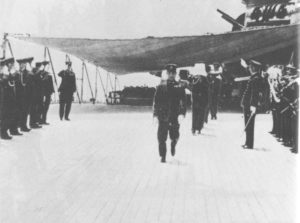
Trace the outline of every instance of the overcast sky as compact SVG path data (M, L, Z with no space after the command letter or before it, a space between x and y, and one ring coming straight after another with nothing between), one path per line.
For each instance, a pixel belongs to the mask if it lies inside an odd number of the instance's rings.
M230 30L231 26L224 21L216 11L219 8L236 17L244 10L244 5L241 4L241 0L137 0L0 0L0 32L23 33L28 33L39 36L64 37L112 38L139 38L149 36L168 36L197 35L209 32L218 33Z

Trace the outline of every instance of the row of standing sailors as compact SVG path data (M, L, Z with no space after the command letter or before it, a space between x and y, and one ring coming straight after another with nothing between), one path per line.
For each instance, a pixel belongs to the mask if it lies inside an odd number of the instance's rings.
M298 107L299 89L299 75L297 69L293 65L289 64L283 69L279 67L275 66L269 68L269 78L268 78L270 89L270 94L271 108L273 124L272 130L270 132L275 138L285 146L291 148L291 152L298 153L298 123L299 111Z
M0 61L0 139L9 140L14 136L19 136L23 135L22 132L28 132L32 129L37 129L42 128L43 125L50 125L47 121L47 115L51 101L51 97L54 92L53 81L52 77L49 72L47 72L48 61L38 62L36 63L34 68L32 69L31 65L34 58L28 58L17 60L19 64L19 71L15 70L15 58L11 58ZM71 108L71 104L73 100L73 94L76 90L76 83L75 75L71 70L71 62L66 62L68 68L60 72L59 76L63 79L59 88L60 96L60 108L59 113L61 119L69 120L69 115Z

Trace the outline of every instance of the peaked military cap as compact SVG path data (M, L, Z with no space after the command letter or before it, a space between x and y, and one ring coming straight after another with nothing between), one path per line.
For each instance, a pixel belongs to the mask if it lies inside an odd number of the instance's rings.
M15 63L15 59L13 58L14 57L10 58L2 60L2 64L7 65L11 63Z
M42 66L44 64L41 62L36 62L35 66L38 67Z
M5 59L0 61L0 66L5 66L6 64Z
M290 64L289 64L285 67L287 68L296 70L296 67L294 65Z
M250 60L250 64L254 65L255 66L261 67L263 65L259 62L254 60Z
M29 58L18 59L17 61L19 64L22 63L32 63L32 62L34 58L33 57L29 57Z
M43 66L44 64L44 66L49 64L49 61L42 61L43 62L41 62Z
M177 66L176 64L167 64L165 67L165 68L168 72L172 72L172 73L176 72Z

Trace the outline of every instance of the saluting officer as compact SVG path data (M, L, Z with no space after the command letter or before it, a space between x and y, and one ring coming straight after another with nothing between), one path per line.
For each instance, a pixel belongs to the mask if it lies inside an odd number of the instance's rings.
M76 93L76 79L75 74L72 70L72 64L71 60L66 62L67 69L60 72L59 72L58 76L62 78L60 86L58 90L60 92L59 97L60 102L59 111L59 116L62 121L64 117L66 121L70 121L69 116L71 110L71 106L73 101L73 95L75 91Z
M190 84L190 89L192 93L192 132L194 135L197 134L201 134L201 131L204 125L205 117L205 112L208 105L208 85L207 74L205 68L205 64L197 64L192 71L193 75L193 76L190 81L191 85Z
M262 64L256 61L252 60L251 59L249 66L249 71L251 75L250 79L248 80L247 85L242 98L241 105L243 107L244 113L244 117L246 136L246 141L244 145L242 147L245 149L253 149L254 141L254 132L255 118L257 110L259 100L259 96L262 80L261 74L261 70Z
M30 67L33 60L33 57L29 58L27 58L16 60L19 64L20 69L17 75L16 85L17 95L18 105L19 103L21 113L19 119L19 125L21 129L22 132L29 132L30 130L27 125L28 115L29 115L32 104L33 94L33 76L32 74L27 67L28 64Z
M171 153L173 157L175 154L175 148L179 138L179 129L181 121L185 116L186 112L186 96L184 87L180 83L175 80L176 76L176 72L177 66L174 64L168 64L165 68L167 72L167 80L162 82L157 88L154 98L154 103L153 107L154 109L153 113L154 117L158 122L158 130L157 134L159 146L159 154L161 158L161 162L166 163L166 152L167 150L166 145L166 141L169 133L171 141Z
M43 70L41 78L42 78L42 107L41 120L40 124L46 125L50 125L49 124L47 121L47 115L49 108L51 100L51 96L54 92L53 81L52 77L50 74L46 69L49 63L48 61L44 61L43 63L42 61L43 66Z
M14 126L14 120L15 122L17 108L16 95L15 81L12 75L11 75L14 62L15 62L14 58L10 58L4 60L0 62L1 72L1 107L1 138L5 140L9 140L13 138L8 134L8 130L13 128ZM8 68L7 72L4 72L3 68L6 66ZM12 135L16 132L11 132Z

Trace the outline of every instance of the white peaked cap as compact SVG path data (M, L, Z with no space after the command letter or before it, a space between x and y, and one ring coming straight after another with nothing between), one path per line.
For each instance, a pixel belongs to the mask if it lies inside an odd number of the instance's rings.
M191 68L191 73L194 75L198 75L207 76L206 67L204 63L197 63L199 64L195 64L194 67Z
M223 73L223 69L222 66L218 66L220 67L216 70L213 65L210 65L211 70L210 68L210 74L219 74Z
M276 79L282 75L282 71L281 69L277 67L272 66L267 69L267 73L269 74L269 78L272 79Z

